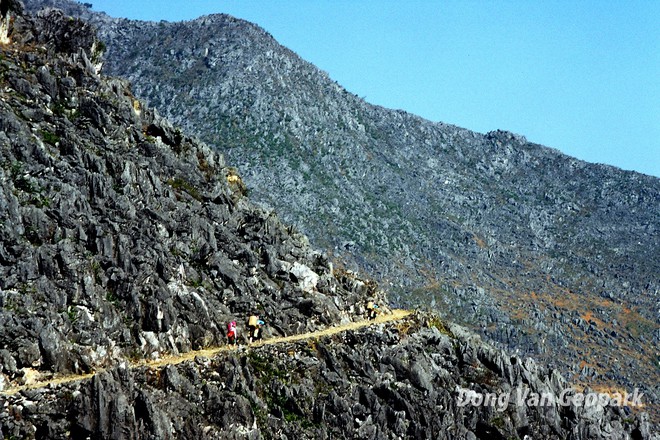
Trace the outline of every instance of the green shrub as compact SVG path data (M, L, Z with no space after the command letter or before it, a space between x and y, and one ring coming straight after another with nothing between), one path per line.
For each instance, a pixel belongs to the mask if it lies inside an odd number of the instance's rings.
M42 130L41 133L43 140L47 143L55 146L60 140L60 137L53 133L46 130Z
M455 337L449 328L444 321L442 321L439 317L435 316L426 321L429 328L435 327L436 328L442 333L452 338L456 338Z
M178 191L184 191L188 193L192 197L197 200L201 200L201 196L198 190L191 184L183 178L176 178L174 179L169 179L166 183L174 189Z

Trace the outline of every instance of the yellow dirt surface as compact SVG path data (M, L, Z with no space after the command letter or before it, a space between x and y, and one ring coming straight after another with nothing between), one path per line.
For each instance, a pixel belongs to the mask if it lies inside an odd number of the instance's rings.
M388 313L382 313L373 320L354 321L346 324L312 332L262 340L249 345L252 349L267 345L295 342L302 340L327 336L351 330L356 330L368 326L400 320L410 315L411 311L396 309ZM158 368L169 365L174 365L193 360L197 357L212 357L222 352L236 349L236 346L222 346L192 351L178 355L170 355L154 360L141 360L129 363L128 367L132 369L146 366L152 368ZM60 376L54 378L41 380L33 379L23 385L0 391L0 395L13 395L25 390L37 389L62 384L90 379L97 374L105 371L105 369L100 369L93 372L84 374Z

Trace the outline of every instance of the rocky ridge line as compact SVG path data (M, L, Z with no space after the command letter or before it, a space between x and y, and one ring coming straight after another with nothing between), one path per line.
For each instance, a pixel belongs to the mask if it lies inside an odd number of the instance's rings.
M332 250L332 257L380 280L397 306L428 307L465 324L509 349L541 358L582 382L630 389L641 386L652 401L659 402L660 315L657 311L660 238L660 179L580 161L502 130L482 134L371 105L342 88L325 73L301 59L256 25L221 14L178 23L133 21L108 17L72 2L60 0L29 0L35 9L44 4L55 5L92 21L109 47L104 70L131 80L136 93L172 120L201 137L238 166L255 202L278 209L287 221L306 233L316 246Z
M164 368L131 370L114 363L126 357L149 357L211 345L222 339L223 324L229 317L244 316L256 308L267 316L273 334L291 334L349 320L360 316L365 299L381 295L375 285L333 267L321 253L311 250L304 237L246 199L240 177L213 151L174 127L132 96L126 82L97 75L98 46L87 24L51 11L32 18L18 14L12 22L11 45L2 47L0 63L0 271L0 373L5 380L20 380L28 368L54 372L84 372L105 364L111 368L91 380L50 389L30 390L1 400L0 427L3 436L27 438L285 438L333 438L359 435L363 438L522 438L527 435L549 438L654 438L646 416L631 414L628 408L509 405L501 412L489 407L463 407L458 404L460 389L499 394L520 387L557 394L565 384L558 373L493 348L458 326L445 324L435 316L418 315L396 326L389 325L283 346L269 346Z

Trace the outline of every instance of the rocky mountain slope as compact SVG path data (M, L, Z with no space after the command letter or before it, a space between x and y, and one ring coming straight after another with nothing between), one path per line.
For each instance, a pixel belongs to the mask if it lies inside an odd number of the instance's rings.
M30 0L28 6L56 5L94 22L107 46L105 71L131 79L136 94L174 121L212 145L238 167L255 201L278 212L308 235L315 246L332 249L334 257L382 281L395 303L430 307L523 354L533 354L569 372L575 381L627 388L642 386L652 402L660 403L660 312L658 276L660 269L660 179L582 162L503 130L483 135L442 123L433 123L406 113L373 106L345 90L322 72L279 44L258 26L220 14L182 23L152 23L110 18L73 2Z
M225 165L222 156L173 127L131 95L126 81L99 77L94 63L99 57L98 42L88 25L58 13L40 15L35 22L18 17L13 26L12 44L3 48L0 63L1 98L0 141L0 305L0 350L3 367L0 384L19 378L27 367L53 373L89 371L131 356L149 357L223 343L226 321L258 313L267 318L269 331L274 335L313 330L358 317L367 299L383 302L373 284L362 282L348 272L334 271L326 256L310 248L307 239L279 221L276 215L255 206L245 198L241 178Z
M258 310L267 317L271 334L290 334L319 328L358 317L367 298L386 300L373 284L332 266L324 254L311 250L304 237L246 199L241 177L216 152L174 127L132 96L126 81L98 76L102 48L86 24L49 11L33 20L22 16L6 19L0 63L0 182L0 271L0 384L2 388L39 376L109 368L91 381L33 391L1 398L0 427L4 437L197 438L255 438L299 435L308 438L349 437L359 430L364 437L505 438L531 436L547 438L651 438L652 428L646 420L617 407L510 404L503 410L459 405L461 390L502 394L519 389L558 394L566 385L557 373L487 346L469 333L427 315L394 325L281 347L245 351L171 368L127 370L124 359L158 356L221 343L225 321Z

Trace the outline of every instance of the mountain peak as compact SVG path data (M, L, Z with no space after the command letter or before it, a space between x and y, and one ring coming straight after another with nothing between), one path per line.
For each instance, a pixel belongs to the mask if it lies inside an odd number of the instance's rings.
M512 339L524 349L530 345L561 363L579 340L580 378L598 374L592 346L614 326L628 340L639 341L637 363L644 363L654 321L645 315L646 295L630 308L630 294L653 288L653 261L613 281L607 265L622 267L652 255L653 247L632 248L630 236L658 237L652 226L658 209L631 215L625 211L651 206L657 193L653 180L588 166L567 170L565 157L499 132L496 139L365 104L282 51L257 58L230 34L218 33L213 38L228 38L213 70L204 64L204 48L164 44L187 27L112 21L100 32L130 41L139 34L154 52L180 58L176 64L151 59L141 64L127 56L126 65L139 65L144 77L169 70L171 77L130 89L128 82L96 72L95 41L82 23L50 10L35 17L16 16L10 45L1 49L0 217L0 382L4 389L27 384L36 375L50 385L6 396L0 423L3 436L135 438L292 437L437 438L599 438L608 433L624 438L654 438L647 418L619 405L542 404L514 398L518 389L527 396L594 395L588 390L565 391L578 379L562 367L570 381L538 362L497 349L470 331L427 313L283 344L249 345L177 363L160 362L167 357L224 346L226 322L235 320L244 336L249 315L258 314L266 321L266 339L318 331L363 319L372 300L387 314L391 299L375 282L358 275L344 259L315 250L299 229L281 221L272 209L254 203L253 196L284 189L296 202L278 214L306 213L325 229L315 229L315 247L323 237L351 238L360 273L382 270L384 280L402 273L429 283L406 291L408 303L417 295L436 299L447 314L472 314L485 335ZM191 124L193 115L208 117L218 113L206 144L162 116L175 115ZM597 273L604 287L593 296L580 286L584 272L570 273L573 263ZM157 111L136 97L140 90L151 90L153 101L174 103ZM591 239L596 228L613 239L607 252ZM627 227L603 218L604 207L632 221ZM108 42L107 66L113 66L124 47ZM261 187L255 170L272 169L279 173ZM641 368L620 373L632 382L649 371ZM566 254L566 240L577 242L580 253ZM483 405L485 397L507 400L506 405ZM599 293L614 285L625 289L605 297ZM188 84L185 73L192 75L209 83ZM575 229L569 236L553 228L561 224ZM206 107L176 107L199 99ZM56 385L68 373L81 379ZM607 356L623 348L613 339ZM546 339L524 332L540 327ZM593 177L605 183L597 188L587 182ZM587 258L602 250L603 260ZM400 253L378 255L392 248Z

